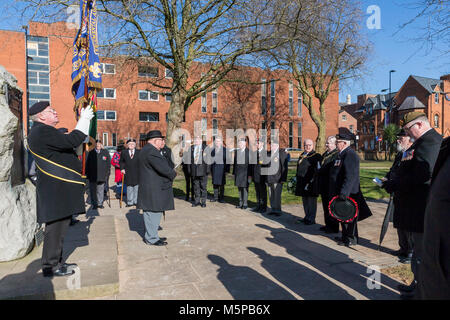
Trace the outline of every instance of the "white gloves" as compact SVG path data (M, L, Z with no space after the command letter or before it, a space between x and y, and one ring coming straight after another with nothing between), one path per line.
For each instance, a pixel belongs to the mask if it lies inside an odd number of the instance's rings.
M76 126L75 129L80 131L84 133L86 135L90 134L89 133L90 120L94 117L93 111L90 105L89 104L86 108L82 108L80 112L80 117Z

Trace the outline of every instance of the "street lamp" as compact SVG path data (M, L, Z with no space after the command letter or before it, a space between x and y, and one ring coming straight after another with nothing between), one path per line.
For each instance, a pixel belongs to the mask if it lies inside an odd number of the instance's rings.
M394 72L396 72L396 70L390 70L389 73L389 100L390 98L389 103L389 124L391 121L391 110L392 106L391 89L391 74Z

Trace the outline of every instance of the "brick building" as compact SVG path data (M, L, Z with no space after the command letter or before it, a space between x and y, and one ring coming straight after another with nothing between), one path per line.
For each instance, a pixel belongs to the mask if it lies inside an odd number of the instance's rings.
M302 98L293 85L290 74L279 70L266 70L250 67L244 67L234 72L233 76L260 84L225 83L211 92L207 92L196 99L187 110L182 127L192 135L194 130L194 120L199 122L203 134L207 133L205 129L213 129L213 135L221 131L225 137L225 129L269 129L279 129L281 147L301 147L305 138L317 139L317 129L302 102ZM131 137L141 141L149 130L156 129L166 132L167 124L167 115L171 101L171 78L170 71L150 60L142 58L138 60L123 56L111 58L101 58L103 75L103 89L98 96L98 138L102 140L105 146L116 146L120 141ZM73 109L74 99L71 93L72 45L76 30L67 28L65 22L47 23L30 22L28 37L24 32L0 31L0 41L3 45L0 51L0 64L18 78L18 84L25 92L27 68L28 68L29 105L42 100L48 100L59 114L60 122L58 126L72 129L76 123ZM336 134L338 126L338 85L336 85L325 102L327 117L327 135ZM189 74L189 84L200 77L206 66L201 64L195 64ZM159 86L151 85L149 80L156 81ZM24 98L24 113L27 108L27 102ZM318 109L318 101L314 101L314 107ZM28 60L24 54L27 46ZM167 89L160 88L165 85Z

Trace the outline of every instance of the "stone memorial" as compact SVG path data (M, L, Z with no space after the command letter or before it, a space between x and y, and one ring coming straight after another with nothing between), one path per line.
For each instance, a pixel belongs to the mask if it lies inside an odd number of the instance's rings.
M15 260L23 257L33 248L35 235L38 228L36 220L36 194L34 185L26 177L27 170L23 137L22 102L22 90L18 87L16 78L6 71L4 67L0 65L0 191L0 262Z

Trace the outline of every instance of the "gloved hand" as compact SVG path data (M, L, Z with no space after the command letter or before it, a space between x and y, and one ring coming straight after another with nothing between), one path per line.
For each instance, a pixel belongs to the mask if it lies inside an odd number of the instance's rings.
M94 117L93 111L90 105L85 108L82 108L80 112L80 117L76 126L75 129L80 131L87 135L89 134L89 127L91 119Z

